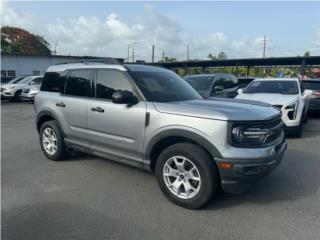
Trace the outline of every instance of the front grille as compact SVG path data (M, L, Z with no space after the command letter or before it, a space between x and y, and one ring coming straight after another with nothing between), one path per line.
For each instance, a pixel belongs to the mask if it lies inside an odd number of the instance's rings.
M231 142L233 146L242 147L265 147L270 146L274 144L280 140L284 136L283 127L283 123L280 116L275 118L270 120L262 121L253 121L251 122L249 121L245 123L240 123L242 122L236 123L237 122L232 123L231 128L229 131L229 142ZM245 144L241 144L235 143L232 140L231 129L237 126L240 126L246 128L257 128L264 129L268 130L268 136L263 144L251 143L249 142Z
M30 91L30 89L25 89L21 92L25 93L29 93Z
M282 105L272 105L275 107L279 109L280 109L284 106Z

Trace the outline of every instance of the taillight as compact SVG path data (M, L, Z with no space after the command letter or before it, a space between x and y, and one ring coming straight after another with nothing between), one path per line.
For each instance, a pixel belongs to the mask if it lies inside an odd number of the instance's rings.
M317 91L313 92L313 95L318 96L320 96L320 91Z

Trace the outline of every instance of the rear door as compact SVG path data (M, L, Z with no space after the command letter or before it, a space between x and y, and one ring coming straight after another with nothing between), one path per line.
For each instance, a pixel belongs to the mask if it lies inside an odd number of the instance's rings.
M116 104L112 102L112 95L115 91L122 90L130 91L134 93L133 86L130 77L124 72L114 69L103 69L101 70L96 70L95 85L96 85L95 98L90 101L88 107L88 127L90 131L90 136L92 144L91 149L97 154L102 154L118 161L125 161L126 163L137 164L141 163L142 159L142 154L145 126L146 108L146 104L143 100L132 106L125 104Z
M60 96L59 100L56 103L56 107L61 109L63 116L65 129L65 133L67 140L75 141L81 143L79 145L88 144L88 115L87 110L88 106L88 102L91 96L91 87L92 75L93 71L88 69L75 69L70 72L67 76L64 91Z

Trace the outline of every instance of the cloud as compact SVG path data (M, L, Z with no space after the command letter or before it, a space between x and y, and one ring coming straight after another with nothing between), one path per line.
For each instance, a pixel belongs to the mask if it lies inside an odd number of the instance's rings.
M135 59L151 60L151 53L152 45L155 45L155 52L156 60L161 60L163 50L166 56L175 57L179 60L185 60L187 57L187 45L189 45L190 55L190 59L206 59L209 53L216 55L222 51L226 52L229 57L241 58L242 57L262 57L263 36L257 36L245 35L235 40L229 39L225 33L212 31L202 35L195 35L186 31L183 27L155 9L149 4L145 4L143 13L136 17L136 20L132 22L124 21L119 14L111 13L103 19L98 18L95 16L80 16L76 18L55 19L49 24L42 23L40 19L26 12L17 11L10 6L7 2L3 2L1 10L1 19L2 25L21 27L35 34L41 35L50 43L52 51L56 45L57 54L84 55L118 57L127 57L128 53L128 45L130 45L130 55L132 55L132 48L134 47L135 55ZM318 28L316 34L316 38L313 43L315 47L319 49L320 45L320 28ZM268 40L267 56L272 56L272 41Z

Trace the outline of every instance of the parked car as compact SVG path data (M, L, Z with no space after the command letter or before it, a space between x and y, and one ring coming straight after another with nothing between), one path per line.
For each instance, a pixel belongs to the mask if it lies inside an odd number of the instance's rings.
M307 113L309 105L309 98L311 94L311 90L305 90L302 84L298 79L294 78L276 78L272 79L256 79L243 90L241 89L238 90L239 95L235 99L242 99L260 101L268 103L279 109L281 109L282 113L282 119L285 125L285 131L294 135L297 137L301 137L303 129L303 124L307 119Z
M164 194L173 202L187 208L197 208L203 206L214 194L219 185L226 192L237 193L245 191L250 185L276 168L283 156L286 146L282 125L280 111L267 104L236 100L224 101L205 100L188 84L172 71L153 66L128 64L122 65L112 61L108 63L79 63L55 65L48 68L41 85L40 91L35 98L36 123L42 152L51 160L62 160L66 158L69 148L155 172L158 183Z
M14 101L19 100L22 93L22 90L27 87L34 84L34 82L39 82L37 81L42 80L43 76L28 76L21 79L17 79L17 80L14 79L6 84L2 84L1 87L1 98L4 99L11 99L11 101Z
M249 84L256 78L252 77L241 77L239 78L238 79L238 88L244 88Z
M43 78L41 76L40 78L36 78L27 85L29 86L24 88L23 87L22 92L20 96L20 99L25 100L33 101L35 96L40 90L40 86Z
M302 80L304 88L312 91L313 92L311 97L310 100L309 111L320 111L320 79L304 79L306 80Z
M216 97L232 98L236 96L238 87L238 81L236 77L231 74L220 73L216 74L211 74L191 75L185 76L185 80L197 91L205 98Z

